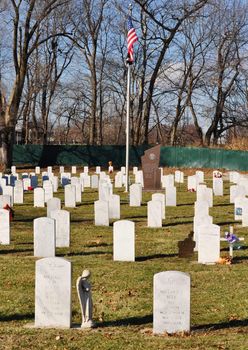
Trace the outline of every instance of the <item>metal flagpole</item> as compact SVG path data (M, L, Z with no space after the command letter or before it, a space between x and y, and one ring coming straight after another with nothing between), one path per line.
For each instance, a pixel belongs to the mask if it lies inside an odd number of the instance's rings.
M128 70L127 75L127 95L126 99L127 103L126 120L126 159L125 172L126 170L125 192L129 192L129 154L130 134L130 94L131 74L131 66L132 62L130 62L127 58L127 62L126 60ZM129 4L129 14L131 17L132 13L132 4Z
M130 93L131 73L131 64L127 61L128 70L127 75L127 99L126 97L127 103L126 122L126 170L126 177L125 188L125 192L128 192L129 190L129 149L130 129Z

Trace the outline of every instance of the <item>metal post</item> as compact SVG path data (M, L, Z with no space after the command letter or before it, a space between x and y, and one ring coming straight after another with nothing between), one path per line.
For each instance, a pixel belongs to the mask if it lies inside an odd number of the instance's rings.
M128 70L127 75L127 104L126 123L126 167L125 165L126 175L125 188L125 192L129 192L129 158L130 130L130 95L131 75L131 61L130 63L127 59L127 66ZM132 5L130 2L129 7L129 14L131 17L132 13Z
M131 64L127 62L128 71L127 74L127 104L126 123L126 171L125 192L129 192L129 148L130 128L130 93L131 73Z

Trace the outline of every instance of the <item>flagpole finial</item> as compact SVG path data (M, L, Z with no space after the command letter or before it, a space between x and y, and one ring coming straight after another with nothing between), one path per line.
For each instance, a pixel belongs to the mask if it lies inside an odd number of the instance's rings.
M132 3L129 3L129 7L128 5L129 11L130 16L132 13Z

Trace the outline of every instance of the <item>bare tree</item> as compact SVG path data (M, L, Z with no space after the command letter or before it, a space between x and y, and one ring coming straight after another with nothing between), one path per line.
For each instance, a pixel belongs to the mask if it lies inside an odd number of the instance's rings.
M1 161L5 168L9 168L12 162L12 154L15 135L15 128L21 100L28 67L29 58L37 47L48 40L50 36L42 39L41 31L44 20L60 7L65 5L70 1L62 0L53 0L42 2L35 0L26 1L22 0L11 0L11 15L13 19L12 35L12 51L15 74L14 80L4 113L1 114L0 129L0 139Z

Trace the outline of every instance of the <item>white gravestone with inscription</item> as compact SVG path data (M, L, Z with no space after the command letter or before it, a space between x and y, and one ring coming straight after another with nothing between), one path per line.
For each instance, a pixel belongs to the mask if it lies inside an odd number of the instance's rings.
M71 316L72 272L71 262L68 261L62 258L55 257L53 258L47 258L41 259L36 262L35 279L35 327L67 328L71 328Z
M154 283L153 287L154 291L153 300L153 333L158 334L168 333L171 334L179 332L190 332L190 278L189 274L177 271L164 271L166 272L161 272L154 275Z
M113 248L114 252L113 257L114 261L135 261L135 227L134 222L127 220L120 220L113 223Z

